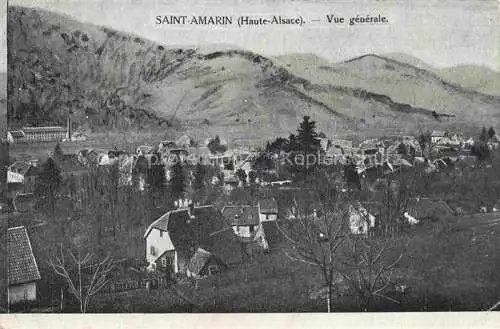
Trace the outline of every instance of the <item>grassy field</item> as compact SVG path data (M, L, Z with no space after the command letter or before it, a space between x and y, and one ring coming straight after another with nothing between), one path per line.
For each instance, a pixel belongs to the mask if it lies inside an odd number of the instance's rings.
M484 310L493 305L500 297L500 279L498 275L500 268L500 256L497 252L500 248L500 225L497 217L489 215L455 217L433 223L427 223L411 229L401 238L409 242L398 271L404 274L398 277L398 282L406 284L408 288L405 295L400 295L393 290L388 292L389 296L401 300L399 304L380 299L375 301L369 311L445 311ZM240 267L231 269L219 277L208 278L201 281L197 290L189 283L178 284L178 288L196 305L193 309L183 298L176 297L175 291L171 289L153 291L149 294L143 291L137 291L113 295L100 295L96 301L95 310L101 312L320 312L327 311L323 300L313 300L309 297L311 290L322 285L318 271L312 266L299 262L292 262L277 248L267 255L263 255L251 264L246 275L244 269ZM350 312L359 310L354 297L348 293L338 297L334 307L335 311Z

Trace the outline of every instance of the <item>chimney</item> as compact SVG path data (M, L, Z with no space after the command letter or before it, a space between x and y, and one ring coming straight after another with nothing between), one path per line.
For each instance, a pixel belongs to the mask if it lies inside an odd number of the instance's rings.
M70 116L71 114L71 110L69 110L67 118L67 136L68 134L67 138L70 142L71 140L72 135L71 130L71 120Z
M194 213L194 202L193 204L192 200L188 200L188 208L187 206L188 212L190 219L194 219L195 218Z

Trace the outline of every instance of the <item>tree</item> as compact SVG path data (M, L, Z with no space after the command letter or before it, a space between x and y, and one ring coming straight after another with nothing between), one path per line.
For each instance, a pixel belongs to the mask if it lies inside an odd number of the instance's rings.
M200 160L196 165L194 173L194 189L196 190L200 190L204 187L207 173L207 169L205 165L203 165Z
M247 179L247 175L245 171L241 168L237 170L235 174L238 178L242 184L245 184Z
M219 137L218 134L215 138L210 140L207 146L211 152L211 153L215 154L216 153L223 153L227 150L227 146L221 144L221 142Z
M35 187L35 196L42 206L49 206L51 213L54 213L55 206L56 194L60 187L62 182L62 178L60 170L53 159L49 157L42 167L37 183Z
M377 238L372 235L365 236L361 235L350 235L346 242L346 251L344 255L345 259L340 272L345 282L357 296L361 311L367 312L374 298L380 297L398 303L398 301L386 295L385 292L393 282L392 278L397 266L403 255L402 251L392 259L388 250L390 246L395 247L395 243L390 239L381 239Z
M488 130L488 135L489 139L492 139L496 134L496 132L494 128L492 127L491 126Z
M418 137L418 142L422 150L425 150L431 143L431 133L428 131L424 133L421 133Z
M316 131L316 125L315 121L310 121L310 116L304 116L303 121L299 126L298 131L297 140L300 147L300 151L304 158L304 163L303 167L304 175L304 179L308 175L310 167L315 167L319 159L314 158L314 162L310 163L309 155L316 155L320 148L320 140L318 139L318 135Z
M92 297L104 288L110 282L108 277L114 266L112 259L107 257L102 260L91 263L94 256L90 253L86 253L82 256L79 248L76 254L70 249L67 250L70 262L66 261L65 253L61 243L59 254L50 259L49 263L56 274L60 276L65 280L72 295L78 300L81 313L86 313Z
M56 163L59 167L60 168L62 168L64 154L61 147L59 143L57 143L54 149L53 156L53 158Z
M183 167L180 161L176 161L176 162L172 167L172 172L170 182L171 188L171 192L175 199L176 198L181 198L184 194L186 191L187 178Z
M321 191L320 206L316 216L307 214L304 209L296 208L294 218L287 223L282 225L278 225L278 229L284 236L288 246L283 252L292 260L300 261L316 267L320 272L324 283L328 291L327 295L328 311L330 311L333 300L334 287L337 281L339 261L338 254L346 239L345 224L348 218L347 208L342 206L342 203L334 191L328 189L325 191Z
M476 156L478 160L478 161L482 162L489 159L491 154L488 146L485 141L481 140L475 142L471 149L471 155Z
M150 168L148 169L148 173L147 177L148 185L155 190L161 189L166 183L165 166L161 160L161 155L157 152L153 154L153 159Z

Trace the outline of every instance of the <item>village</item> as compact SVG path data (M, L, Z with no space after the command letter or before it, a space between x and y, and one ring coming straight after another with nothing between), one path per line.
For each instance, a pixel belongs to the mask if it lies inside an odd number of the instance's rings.
M234 146L218 136L200 142L184 134L173 140L158 140L156 144L136 146L134 153L111 145L107 151L88 146L71 153L66 151L72 143L86 144L88 136L80 132L71 133L71 126L31 127L8 131L7 142L13 151L19 145L37 146L55 142L55 147L45 158L17 159L13 155L7 169L7 190L2 192L1 209L8 222L8 310L16 312L111 312L239 310L269 310L256 302L238 306L228 303L250 293L259 282L286 276L288 288L280 305L287 310L323 310L335 308L334 303L346 304L347 309L390 308L380 295L399 302L407 298L405 291L419 275L410 278L404 270L407 254L398 254L418 230L435 230L447 222L466 226L477 220L496 233L500 216L500 194L497 186L499 137L493 128L484 128L475 136L465 136L453 131L424 132L417 136L398 135L355 142L315 131L315 122L304 116L296 135L281 137L264 145ZM387 263L370 263L369 271L380 268L380 277L368 282L378 289L357 291L348 271L337 271L337 265L316 258L318 248L337 258L336 242L342 248L357 237L366 244L365 252L378 250ZM285 306L290 297L301 286L307 287L306 301ZM325 269L339 273L340 279L321 275ZM441 303L430 307L427 300L420 310L440 309ZM74 287L87 276L83 291ZM416 310L411 301L400 310ZM377 250L373 241L389 246ZM308 281L302 282L301 271Z

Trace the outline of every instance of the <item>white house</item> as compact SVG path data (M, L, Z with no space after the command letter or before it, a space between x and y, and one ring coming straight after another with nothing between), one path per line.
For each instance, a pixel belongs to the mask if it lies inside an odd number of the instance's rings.
M137 155L142 156L140 155L145 156L152 153L154 149L152 146L142 145L138 147L136 151Z
M442 139L442 138L447 136L447 133L444 131L433 131L431 134L431 143L434 144L438 142Z
M232 252L237 249L234 244L236 237L230 232L230 228L224 225L224 221L219 210L213 205L196 207L188 200L181 200L175 205L179 208L166 213L152 223L145 232L144 237L146 244L146 260L150 264L149 268L170 273L185 273L192 258L199 247L221 258L225 263L231 263Z
M349 207L349 219L350 229L353 234L367 234L370 228L375 228L375 217L371 214L362 206L358 203L355 207L351 205Z
M37 283L41 278L31 245L27 230L24 226L9 228L7 231L8 275L8 301L10 305L22 302L35 301L37 298L36 292L37 288Z

